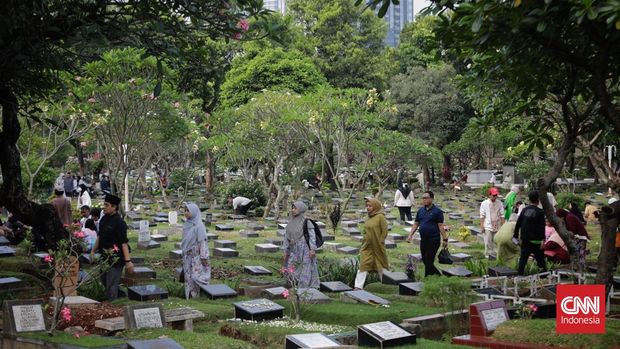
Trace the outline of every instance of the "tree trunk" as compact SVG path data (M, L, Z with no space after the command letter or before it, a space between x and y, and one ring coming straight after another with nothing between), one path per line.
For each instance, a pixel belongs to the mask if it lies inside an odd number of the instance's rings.
M18 116L18 100L8 88L0 88L0 105L2 109L2 131L0 135L0 165L3 178L3 182L0 188L0 205L4 206L15 215L17 219L28 225L32 226L34 231L40 232L45 238L46 248L51 249L57 249L59 240L68 237L68 233L64 228L53 207L49 204L40 205L28 200L24 193L21 172L20 156L17 144L21 131Z
M450 183L452 178L451 161L451 156L447 154L445 154L443 158L443 171L442 169L443 179L444 183Z
M597 263L598 267L595 282L597 284L602 284L606 285L606 294L608 294L613 283L613 266L617 265L616 256L616 249L615 244L616 234L620 221L620 202L616 202L611 205L603 207L600 212L601 242L601 248Z
M216 159L211 150L207 150L206 155L205 179L205 187L206 197L209 198L213 196L214 192L214 185L215 169Z
M83 150L81 146L80 138L76 138L69 141L70 144L75 148L79 166L80 176L84 177L85 171L85 163Z
M328 181L331 191L338 191L338 186L336 182L334 170L337 172L337 169L334 169L334 155L333 144L329 143L327 148L326 161L330 163L324 165L325 175L324 173L323 182Z
M284 164L286 157L279 157L273 167L273 177L268 190L269 195L269 199L263 214L263 218L267 217L270 211L272 206L275 207L276 217L279 213L279 205L282 198L282 193L283 189L279 182L279 176ZM275 192L276 195L275 200L273 198L272 192Z

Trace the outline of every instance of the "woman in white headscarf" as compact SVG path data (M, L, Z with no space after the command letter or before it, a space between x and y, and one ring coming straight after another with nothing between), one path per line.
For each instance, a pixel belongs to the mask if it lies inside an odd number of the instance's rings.
M292 214L286 227L286 231L283 244L284 248L284 269L291 274L297 286L301 288L319 288L320 285L316 255L316 237L313 224L308 220L306 220L304 214L307 207L302 201L295 201L292 207ZM304 236L304 223L307 227L308 235L308 242Z
M209 284L211 273L211 268L209 260L209 254L207 236L207 231L202 221L200 211L197 205L193 203L187 203L184 214L187 219L183 227L182 249L183 253L183 267L186 299L199 297L201 286L205 286Z

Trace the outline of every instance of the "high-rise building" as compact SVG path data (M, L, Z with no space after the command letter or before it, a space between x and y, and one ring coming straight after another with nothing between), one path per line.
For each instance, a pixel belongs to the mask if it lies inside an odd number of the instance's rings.
M400 5L395 5L391 4L384 18L388 26L387 34L385 40L386 45L392 47L398 46L400 38L400 34L405 25L410 22L413 22L414 18L414 0L400 0ZM280 13L284 15L286 12L286 0L264 0L264 8Z
M385 42L387 46L394 47L398 46L400 39L400 33L407 23L413 22L414 18L414 0L400 0L400 5L390 5L389 9L384 17L384 19L388 25L388 30Z
M264 0L264 8L271 10L275 12L278 12L284 15L286 11L286 0Z

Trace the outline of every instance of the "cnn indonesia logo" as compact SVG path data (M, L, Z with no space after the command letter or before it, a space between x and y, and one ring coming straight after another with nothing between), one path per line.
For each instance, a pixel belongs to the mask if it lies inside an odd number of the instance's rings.
M556 332L564 334L605 334L605 308L604 310L605 289L605 285L557 285L556 314Z

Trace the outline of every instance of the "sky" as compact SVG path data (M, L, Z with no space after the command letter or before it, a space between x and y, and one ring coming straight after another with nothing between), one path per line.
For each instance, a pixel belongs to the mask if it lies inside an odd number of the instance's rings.
M424 8L430 5L430 1L428 0L414 0L414 12L416 15Z

